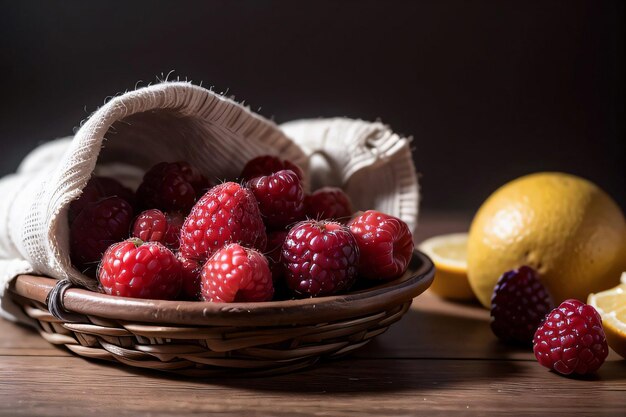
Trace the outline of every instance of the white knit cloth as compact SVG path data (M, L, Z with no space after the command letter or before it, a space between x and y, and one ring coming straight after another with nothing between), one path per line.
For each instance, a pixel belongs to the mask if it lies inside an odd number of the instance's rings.
M161 161L187 160L212 179L236 178L245 163L256 155L273 154L290 160L303 167L306 189L312 177L313 189L322 184L342 186L359 209L375 208L401 218L414 228L417 220L419 193L408 140L400 137L381 124L345 119L338 119L291 122L279 127L235 102L206 89L182 82L170 82L139 89L112 99L87 120L73 138L58 139L38 147L25 158L16 173L0 179L0 316L25 322L25 317L4 293L11 280L19 274L34 273L69 280L78 285L93 289L97 284L72 266L69 255L69 231L67 213L70 202L77 198L93 173L115 177L130 187L137 187L146 169ZM309 162L313 172L309 176Z
M300 120L281 124L283 131L299 145L308 156L312 189L316 189L325 185L342 187L350 197L356 210L376 209L400 218L414 231L417 226L419 199L418 181L410 149L410 140L394 133L386 126L378 122L374 123L343 118Z

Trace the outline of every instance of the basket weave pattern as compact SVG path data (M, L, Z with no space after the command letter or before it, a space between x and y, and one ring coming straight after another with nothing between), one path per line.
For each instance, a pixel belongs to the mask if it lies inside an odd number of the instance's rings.
M47 294L57 281L46 278L21 275L10 289L11 296L29 317L38 322L40 335L52 344L63 345L79 356L123 363L130 366L172 372L189 376L248 375L266 375L288 372L310 366L322 358L332 358L344 355L357 349L384 332L407 312L414 297L425 290L430 284L434 271L429 259L417 252L413 260L413 266L405 276L389 284L347 295L270 303L257 303L259 309L279 307L274 311L284 311L280 319L276 314L242 308L195 302L180 303L183 311L189 304L199 309L204 305L201 318L196 313L189 321L189 325L177 323L185 320L185 313L171 321L155 316L153 322L118 319L114 304L107 313L110 317L77 311L82 319L77 322L64 321L54 316L46 304ZM65 298L66 305L82 305L76 294L85 290L69 290ZM98 294L94 296L116 304L118 297ZM84 302L85 309L89 310L91 302ZM147 306L146 310L159 311L153 306ZM165 308L171 316L173 308ZM334 313L338 319L329 319ZM307 312L319 310L319 314Z
M23 305L25 312L32 318L37 320L41 326L40 335L54 345L63 345L80 356L119 362L131 366L167 371L193 376L209 376L227 373L231 375L233 370L261 370L258 374L270 374L291 371L312 365L321 357L331 358L346 354L364 345L376 336L384 332L406 312L411 303L407 302L390 310L354 319L301 327L277 327L265 329L228 327L174 327L118 322L90 316L89 323L64 323L50 314L44 305L32 302Z

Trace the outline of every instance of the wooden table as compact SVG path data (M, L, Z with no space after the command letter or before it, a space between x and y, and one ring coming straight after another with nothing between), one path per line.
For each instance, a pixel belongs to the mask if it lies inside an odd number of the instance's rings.
M502 346L490 332L488 312L475 304L456 304L444 301L427 292L415 300L409 313L386 333L349 358L321 364L309 370L287 375L258 379L206 380L186 379L85 360L50 345L29 329L0 320L0 415L13 416L31 415L68 416L104 415L111 416L214 414L228 416L277 415L282 416L363 416L452 415L573 415L626 415L626 362L613 352L596 376L585 378L564 378L538 365L530 351ZM421 219L417 241L435 234L466 230L471 216L460 214L424 214Z

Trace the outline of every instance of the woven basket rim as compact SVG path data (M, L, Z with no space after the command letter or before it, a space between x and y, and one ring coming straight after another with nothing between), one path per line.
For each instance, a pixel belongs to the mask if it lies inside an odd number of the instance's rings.
M112 296L74 287L66 291L63 301L64 306L67 311L84 315L133 322L158 323L164 326L170 325L187 325L200 326L204 325L243 326L267 326L322 323L327 321L340 320L361 316L411 300L429 287L433 279L435 270L432 261L424 254L416 250L413 255L407 272L400 278L365 290L339 295L323 297L258 303L215 303L187 301L145 300ZM17 296L46 304L47 295L58 281L52 278L30 275L21 275L9 286L9 292Z

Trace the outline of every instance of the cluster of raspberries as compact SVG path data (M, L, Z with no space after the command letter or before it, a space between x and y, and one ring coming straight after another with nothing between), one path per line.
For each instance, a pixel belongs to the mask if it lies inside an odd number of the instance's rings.
M541 282L540 275L533 269L527 266L523 266L517 269L506 272L499 279L494 289L491 302L491 328L495 335L505 342L526 345L532 344L535 356L540 364L563 375L578 374L583 375L597 371L604 362L608 354L608 347L600 316L594 307L575 299L564 300L556 309L548 291Z
M311 297L327 295L349 290L356 280L388 280L401 276L406 271L413 252L413 242L410 230L401 219L372 210L354 215L350 200L340 188L326 187L306 195L302 187L302 170L293 163L271 156L261 156L248 161L239 178L240 182L225 182L215 186L187 162L159 163L146 173L136 193L110 178L95 177L90 180L80 197L69 208L71 255L73 264L83 272L97 277L104 292L113 295L138 298L199 300L217 302L253 302L277 299L279 294L289 297Z

